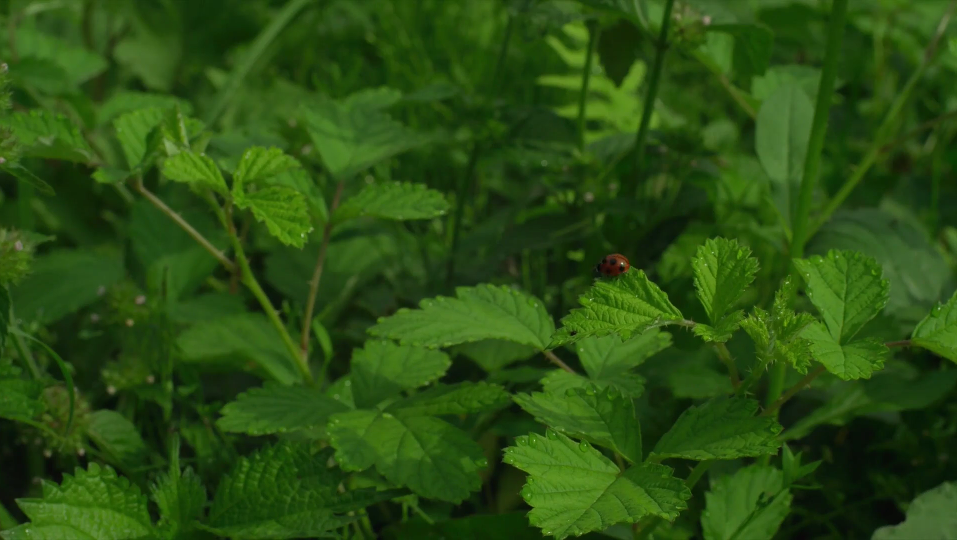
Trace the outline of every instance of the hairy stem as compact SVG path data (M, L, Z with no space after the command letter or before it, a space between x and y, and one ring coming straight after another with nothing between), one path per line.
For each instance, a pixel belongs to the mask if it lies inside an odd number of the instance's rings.
M728 370L730 379L733 387L736 390L740 388L741 382L736 364L729 351L725 343L715 343L714 348L720 361L723 363Z
M323 270L333 225L332 216L339 204L344 187L344 182L340 181L337 185L335 193L329 209L329 216L323 230L323 235L315 268L310 283L309 293L302 323L301 338L299 352L303 362L308 362L310 332L318 288Z
M587 100L593 63L601 31L600 25L598 21L594 20L588 22L589 36L585 64L583 70L581 87L579 95L577 124L578 132L578 145L580 153L585 151L586 119Z
M775 415L782 405L790 399L801 390L807 386L815 379L827 370L823 365L819 365L814 369L809 371L807 375L785 392L762 412L759 416L771 416Z

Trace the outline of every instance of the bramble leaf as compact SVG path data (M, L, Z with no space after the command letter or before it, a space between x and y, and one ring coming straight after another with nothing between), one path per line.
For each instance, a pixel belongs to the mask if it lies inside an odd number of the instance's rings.
M179 539L184 532L190 530L194 522L201 518L207 502L207 492L200 479L194 472L192 468L187 468L181 472L170 471L160 476L157 482L151 486L151 497L156 503L160 511L160 520L157 526L164 534L165 538Z
M562 369L553 369L540 379L540 383L546 392L559 395L563 395L570 390L591 385L601 390L613 389L630 398L640 397L644 393L646 378L637 373L623 373L613 378L605 379L592 379L577 373L571 373Z
M742 321L741 326L754 342L758 358L769 358L775 361L785 361L801 374L806 373L812 358L809 341L802 337L802 333L808 325L816 322L813 316L807 313L796 314L789 306L789 301L794 288L793 280L787 278L775 295L775 299L770 312L757 307L753 308L752 314Z
M336 459L344 471L361 471L374 466L379 473L395 485L406 486L420 496L455 503L459 503L481 487L481 481L477 472L487 465L482 450L465 432L440 419L429 416L408 416L373 410L359 410L333 415L328 428L331 444L336 450Z
M668 300L668 295L646 277L642 270L634 268L615 278L599 280L590 290L578 299L582 307L574 309L561 320L562 326L552 337L548 349L570 344L592 336L599 337L617 333L623 340L651 328L683 319L681 312Z
M957 291L946 304L935 306L931 312L917 326L913 331L911 340L914 345L924 348L952 361L957 362Z
M313 230L306 200L303 194L291 188L283 186L267 186L252 192L234 192L234 202L238 208L250 210L257 220L265 224L269 232L284 244L300 248L305 245L308 233Z
M772 467L755 464L738 469L733 475L725 475L713 481L712 488L705 494L706 506L701 518L701 522L705 540L723 540L759 538L773 538L789 512L792 496L789 490L784 488L783 472Z
M840 344L821 322L815 322L806 328L800 336L809 341L809 349L815 359L823 365L828 371L844 380L868 378L876 371L883 368L885 360L889 353L889 349L882 343L873 338L855 340L846 344Z
M722 320L740 299L757 274L759 261L751 256L751 250L745 246L739 246L737 240L718 237L706 241L704 245L700 246L692 263L696 292L713 326L718 327ZM738 325L731 325L731 332Z
M631 467L622 473L614 463L584 441L580 443L550 429L544 437L536 434L517 437L515 445L505 449L504 462L524 471L529 475L522 493L524 499L533 509L528 513L530 524L541 528L544 534L561 540L569 536L602 530L616 523L633 522L647 515L658 516L668 520L674 520L692 494L680 479L674 478L671 468L657 464L645 463Z
M215 492L205 528L221 536L254 539L296 538L322 536L331 529L347 524L356 518L347 513L395 496L396 493L361 490L339 493L338 487L345 479L345 473L327 464L333 451L327 448L314 455L308 443L281 443L256 452L250 457L241 457L231 472L225 476Z
M346 200L334 213L332 221L337 224L347 220L362 216L396 220L409 220L428 219L443 215L449 210L449 205L442 193L419 183L390 182L392 183L377 183L369 185L355 195Z
M728 459L757 456L775 453L782 443L776 437L783 429L772 417L755 417L759 404L756 400L734 397L718 397L685 410L668 432L659 439L652 454L661 458L680 458L697 460Z
M418 309L401 308L391 316L380 318L377 324L368 330L371 335L399 340L402 344L430 347L448 347L459 344L490 339L500 339L531 346L541 350L545 348L554 329L553 321L541 301L532 296L511 287L484 284L473 287L460 287L456 289L457 298L437 297L421 301Z
M563 394L534 392L530 394L521 393L514 396L514 401L539 422L569 436L586 440L594 444L610 448L633 463L640 463L642 459L642 443L639 423L636 417L632 399L612 389L602 391L591 384L582 388L571 389Z
M222 431L260 435L300 431L325 426L330 415L348 410L343 403L325 395L319 390L303 386L290 386L278 384L270 381L265 383L262 388L254 388L238 395L235 400L225 405L221 411L222 417L217 420L216 424Z
M356 406L360 408L374 406L388 398L396 396L401 392L429 384L442 376L452 364L448 356L444 352L413 346L399 345L388 341L370 340L365 343L363 348L353 350L351 369L352 390Z
M824 257L818 256L793 261L807 284L807 296L818 309L836 343L847 344L863 326L883 310L889 298L889 282L882 278L882 269L876 261L857 252L832 250Z
M271 178L288 171L300 168L300 163L293 157L285 153L279 148L252 147L245 150L240 161L233 174L234 182L234 192L236 191L236 187Z
M5 540L37 539L48 540L71 538L86 540L127 540L153 537L155 531L148 510L146 496L125 478L119 477L111 467L102 467L95 462L89 464L86 470L77 467L73 476L65 474L61 485L44 481L42 499L18 499L17 503L31 522L0 532L0 536Z
M89 415L85 433L102 451L118 460L120 464L137 466L142 465L148 453L148 449L137 428L131 421L116 411L103 409Z
M95 161L95 153L77 128L67 117L44 110L36 109L22 112L15 112L0 119L0 125L10 128L17 141L23 148L25 156L68 161L87 164Z
M919 538L929 540L946 540L954 537L954 533L957 529L957 482L944 482L936 487L922 493L912 500L907 509L905 521L896 525L877 528L870 540L907 540Z
M149 107L131 111L123 114L113 120L113 125L119 142L125 156L129 169L133 170L145 168L144 160L147 158L148 150L147 140L152 132L162 121L165 113L164 109L157 107Z
M165 176L172 180L196 186L209 188L224 196L228 194L227 186L220 170L213 160L205 155L190 151L184 151L165 159L161 170Z
M503 387L482 381L478 382L467 381L451 385L437 384L408 398L392 404L388 410L398 414L418 416L428 415L433 416L466 414L501 408L510 402L510 397Z

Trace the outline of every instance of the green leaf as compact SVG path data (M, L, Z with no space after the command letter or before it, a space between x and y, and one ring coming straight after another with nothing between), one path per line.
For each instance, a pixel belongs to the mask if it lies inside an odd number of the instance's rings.
M21 369L12 364L12 360L6 359L0 361L0 417L12 420L30 421L44 410L45 406L40 397L43 390L43 384L38 381L24 379L20 377Z
M336 448L336 459L345 471L361 471L374 466L379 473L394 484L407 487L420 496L459 504L482 486L478 471L487 465L481 448L461 430L440 419L428 416L400 416L387 412L368 410L359 410L333 415L328 429L332 446Z
M5 172L26 183L33 186L38 192L44 195L51 196L55 195L55 190L47 183L34 174L33 172L16 162L7 161L5 164L0 165L0 171Z
M488 373L496 372L513 363L530 358L538 353L537 348L512 342L507 340L493 339L488 339L480 341L469 342L453 347L452 352L460 354L472 360Z
M564 394L534 392L530 394L521 393L514 396L513 400L538 421L561 433L612 449L632 463L640 463L642 459L642 443L639 423L636 417L632 399L612 389L602 391L590 385L583 388L570 389Z
M390 405L389 410L398 414L424 416L459 415L498 409L510 403L510 397L503 387L482 381L478 382L465 381L451 385L437 384L426 390Z
M700 246L693 261L694 281L697 294L713 326L718 325L740 299L757 274L759 262L751 256L751 250L745 246L739 246L737 240L728 240L721 237L707 240L704 245Z
M43 482L43 496L39 499L18 499L17 503L30 522L0 533L3 540L59 540L66 538L81 540L123 540L149 538L155 533L147 507L147 497L125 478L118 477L112 468L90 463L87 470L77 468L73 476L66 473L60 485L49 482Z
M633 22L640 27L644 27L642 21L644 17L639 6L639 2L632 0L576 0L581 4L622 17Z
M86 427L86 434L103 452L117 460L119 465L130 466L143 465L149 451L141 436L138 428L129 420L118 412L110 410L99 410L89 415Z
M821 314L834 341L843 344L848 343L861 328L883 310L889 298L889 282L882 278L881 266L873 259L856 252L832 250L825 257L815 256L808 259L794 260L794 263L807 284L807 295Z
M60 38L60 35L43 32L32 25L23 24L16 30L16 50L21 57L47 60L63 70L70 84L76 86L83 84L107 69L109 63L103 56L85 47L73 44Z
M182 533L190 530L195 522L202 518L207 501L207 493L200 478L194 473L192 468L186 468L182 473L170 471L160 476L157 482L151 485L151 497L156 503L159 508L160 520L158 524L158 530L165 532L165 538L183 539Z
M399 395L402 391L414 389L428 384L443 376L451 365L451 360L444 352L412 346L400 345L386 341L371 340L366 342L363 348L353 350L351 365L351 376L353 396L357 407L371 407L386 399Z
M573 309L561 322L563 327L553 335L548 349L573 343L592 336L599 337L617 333L623 340L670 321L681 321L683 317L680 311L669 301L668 296L639 269L632 268L616 278L597 281L590 290L578 299L582 307Z
M232 471L223 478L215 493L205 528L224 537L251 539L278 539L323 536L330 530L347 524L355 519L346 514L395 495L394 493L365 490L339 493L338 487L346 478L343 472L327 465L333 451L327 448L314 455L308 443L282 443L261 450L249 457L240 458Z
M833 334L828 332L827 328L821 322L814 322L803 331L802 337L810 342L809 349L814 358L823 365L828 371L844 380L868 378L876 371L883 368L885 359L889 356L890 351L884 344L873 338L860 339L844 344L838 343Z
M914 345L924 348L952 361L957 362L957 291L948 302L942 305L938 304L917 326L913 331L911 340Z
M546 392L562 395L573 389L593 386L601 390L613 389L630 398L640 397L644 393L646 378L636 373L625 373L610 379L592 379L577 373L571 373L561 369L555 369L548 372L540 381L543 388Z
M760 406L756 400L733 397L718 397L696 406L692 406L685 410L668 432L659 439L652 454L660 458L680 458L697 460L732 459L743 457L752 457L775 453L782 443L776 437L783 430L774 418L754 416Z
M278 148L251 147L245 151L233 175L234 181L234 193L237 185L239 186L268 179L301 167L298 161Z
M876 529L870 540L908 540L912 539L933 540L948 540L954 538L957 527L957 482L945 482L932 489L924 492L914 499L907 508L905 521L897 525L880 527Z
M162 172L168 179L189 184L195 186L209 188L226 197L229 192L225 181L218 167L212 159L204 155L189 151L184 151L170 157L163 162Z
M524 499L532 508L528 515L531 524L541 528L544 534L561 540L569 536L602 530L616 523L633 522L647 515L654 515L670 521L675 519L680 511L686 509L691 493L681 480L673 477L672 469L658 464L646 463L631 467L622 473L616 465L586 442L579 443L555 431L547 430L544 437L534 434L517 437L515 445L505 449L504 462L524 471L529 475L522 493Z
M442 538L460 540L484 540L490 538L513 540L542 540L541 532L530 526L524 511L492 514L475 514L427 524L424 520L410 519L404 522L397 522L383 529L381 538L385 540L438 540Z
M715 326L699 323L695 324L692 330L694 334L700 337L705 341L710 342L724 343L731 339L734 332L738 329L745 318L745 314L741 309L730 313L721 318Z
M216 425L225 432L244 433L257 436L278 433L288 433L325 426L330 415L348 410L344 404L325 395L319 390L303 386L287 386L272 382L266 382L262 388L254 388L238 395L235 400L225 405L221 411L222 417L217 420Z
M457 298L438 297L421 301L418 309L401 308L393 315L379 319L376 325L368 330L371 335L399 340L403 344L430 347L448 347L459 344L490 339L499 339L530 346L544 350L554 329L553 321L540 300L512 287L484 284L473 287L456 287Z
M756 153L762 166L772 181L772 194L775 204L787 224L791 223L797 202L797 193L803 173L814 109L809 97L797 83L790 83L779 86L761 105L756 117L755 134Z
M68 161L87 164L96 161L95 153L83 137L79 130L66 116L43 110L32 110L21 112L15 112L0 119L0 125L11 129L18 142L24 149L24 156Z
M8 336L11 311L11 300L9 291L6 285L0 283L0 355L1 357L6 348L6 344Z
M443 215L449 210L449 205L442 193L428 188L425 184L394 182L370 184L357 194L346 200L333 214L333 223L338 223L361 216L395 220L408 220L429 219Z
M127 112L117 117L113 122L116 135L125 156L128 167L131 171L147 169L149 164L145 162L148 154L147 141L151 133L163 120L165 109L157 107L150 107Z
M192 114L193 110L192 104L186 100L172 95L128 90L119 90L111 95L99 105L96 120L97 125L103 125L124 114L145 109L154 108L165 110L178 106L184 114ZM148 129L143 133L144 137L150 130Z
M794 282L788 276L777 292L770 312L755 307L751 315L742 321L741 326L754 342L757 356L761 358L787 362L800 373L806 373L812 358L809 341L801 336L803 331L816 320L808 313L797 314L789 307L794 288Z
M765 538L773 538L789 512L792 496L788 490L784 489L782 472L772 467L756 464L741 468L732 475L724 475L713 481L712 487L705 495L706 507L700 518L705 540L739 540Z
M740 79L750 83L753 77L763 75L769 66L772 52L774 33L767 27L762 25L748 24L718 24L709 26L707 30L729 34L734 37L733 68Z
M269 232L284 244L300 248L305 245L308 233L313 230L305 196L301 193L286 186L268 186L249 193L242 193L234 199L236 206L242 209L249 209L257 220L265 224Z
M362 100L347 100L343 102L324 100L303 107L301 113L306 128L331 176L338 180L345 180L384 160L431 142L434 138L411 130L376 107L366 106Z

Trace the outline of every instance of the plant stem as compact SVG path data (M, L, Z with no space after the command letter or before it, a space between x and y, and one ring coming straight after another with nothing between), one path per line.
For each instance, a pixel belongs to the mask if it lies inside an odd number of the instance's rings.
M656 53L643 106L643 111L635 142L636 154L636 170L632 180L628 184L626 195L633 197L637 192L637 187L644 168L646 141L657 95L665 54L668 48L667 40L674 0L665 0L664 10L656 47Z
M344 187L344 181L339 181L329 209L329 217L324 225L322 241L313 275L310 281L309 293L302 323L301 338L299 352L303 362L308 362L310 332L318 288L323 270L333 225L333 215L340 201Z
M739 396L743 395L760 380L766 370L772 359L771 354L764 354L763 357L759 358L758 363L749 374L742 384L736 389L735 395Z
M771 416L775 415L782 405L790 399L801 390L808 385L815 379L827 370L823 365L819 365L814 369L809 371L807 375L789 389L775 401L764 410L759 416Z
M906 83L904 88L897 96L883 120L876 133L868 151L850 176L828 203L820 216L808 233L809 236L818 230L843 203L876 161L885 145L884 142L893 124L909 100L918 82L921 78L935 55L940 39L946 30L957 6L957 0L953 0L940 20L934 36L926 49L921 62ZM840 2L846 4L846 0L835 0L835 6ZM809 146L809 156L813 155Z
M714 348L720 361L725 365L729 372L729 376L733 387L736 391L740 387L741 382L736 364L729 351L725 343L715 343Z
M214 246L200 233L175 211L169 207L160 199L145 187L141 178L136 178L136 189L140 193L158 209L169 217L221 263L231 272L235 272L237 268L235 264L226 257L224 253Z
M911 340L903 340L888 342L884 345L889 348L895 348L908 347L912 345Z
M579 102L577 123L578 129L578 143L579 151L584 153L585 148L586 118L587 100L593 63L601 31L599 21L593 20L588 22L589 35L585 63L583 70L581 88L579 96Z
M546 350L542 352L550 361L560 368L567 372L573 374L577 372L573 369L565 363L556 355L550 350Z

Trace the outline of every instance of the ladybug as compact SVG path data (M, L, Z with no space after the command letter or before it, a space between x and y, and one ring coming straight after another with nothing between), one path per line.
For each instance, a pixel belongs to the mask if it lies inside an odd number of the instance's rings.
M630 268L630 264L628 260L625 256L616 253L608 255L602 259L602 261L595 266L595 272L599 275L611 277L617 276L625 272Z

